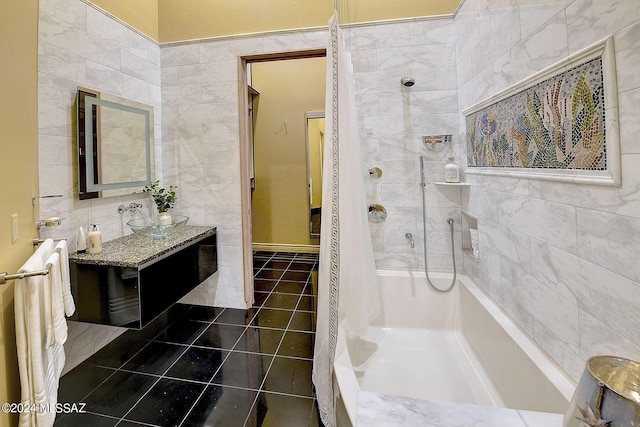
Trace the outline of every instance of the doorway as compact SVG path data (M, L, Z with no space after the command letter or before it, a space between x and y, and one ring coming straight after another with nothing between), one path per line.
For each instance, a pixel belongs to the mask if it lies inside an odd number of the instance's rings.
M326 50L318 50L249 57L241 57L239 61L240 130L242 224L245 301L249 307L253 302L253 250L304 252L318 252L319 238L311 236L311 208L313 203L309 181L309 166L307 138L307 112L320 113L324 108ZM316 96L318 92L322 95L319 101Z

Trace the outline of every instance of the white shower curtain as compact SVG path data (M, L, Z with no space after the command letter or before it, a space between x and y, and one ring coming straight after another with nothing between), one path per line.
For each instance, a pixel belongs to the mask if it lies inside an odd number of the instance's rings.
M330 37L327 56L326 138L324 152L322 226L320 249L317 326L314 359L313 376L322 420L326 427L333 427L335 423L332 386L333 363L336 356L336 344L339 324L345 329L356 334L364 333L370 321L379 314L379 297L375 267L367 217L355 103L351 58L345 47L342 32L338 25L336 13L329 22Z

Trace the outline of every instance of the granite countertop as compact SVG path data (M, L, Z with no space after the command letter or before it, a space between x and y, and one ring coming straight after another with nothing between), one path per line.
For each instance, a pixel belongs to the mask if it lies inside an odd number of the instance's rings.
M74 253L69 255L70 261L79 264L85 264L102 265L137 268L151 260L180 247L215 234L217 228L209 226L185 226L164 239L154 239L136 234L132 234L108 241L103 243L103 251L97 254L81 253Z
M386 427L409 426L436 427L562 427L563 415L484 406L461 403L419 399L409 397L381 394L373 392L359 391L358 395L357 408L357 427Z

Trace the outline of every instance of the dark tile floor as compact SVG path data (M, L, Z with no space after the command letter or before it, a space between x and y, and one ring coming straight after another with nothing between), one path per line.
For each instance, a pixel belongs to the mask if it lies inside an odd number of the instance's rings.
M59 402L86 403L85 413L58 414L55 426L129 427L134 426L314 427L320 426L311 378L315 322L315 288L318 256L310 254L256 252L254 256L255 288L255 305L247 310L177 304L141 331L129 330L64 376L60 381Z

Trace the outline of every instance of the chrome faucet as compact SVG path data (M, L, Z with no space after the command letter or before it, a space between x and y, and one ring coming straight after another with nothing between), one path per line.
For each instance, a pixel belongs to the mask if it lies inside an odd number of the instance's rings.
M131 202L128 207L121 204L118 208L118 213L122 215L124 212L128 212L132 219L134 217L139 213L145 221L149 221L143 209L143 204L135 202Z
M415 248L415 245L412 234L408 232L406 233L405 234L405 238L409 240L411 249L412 248Z

